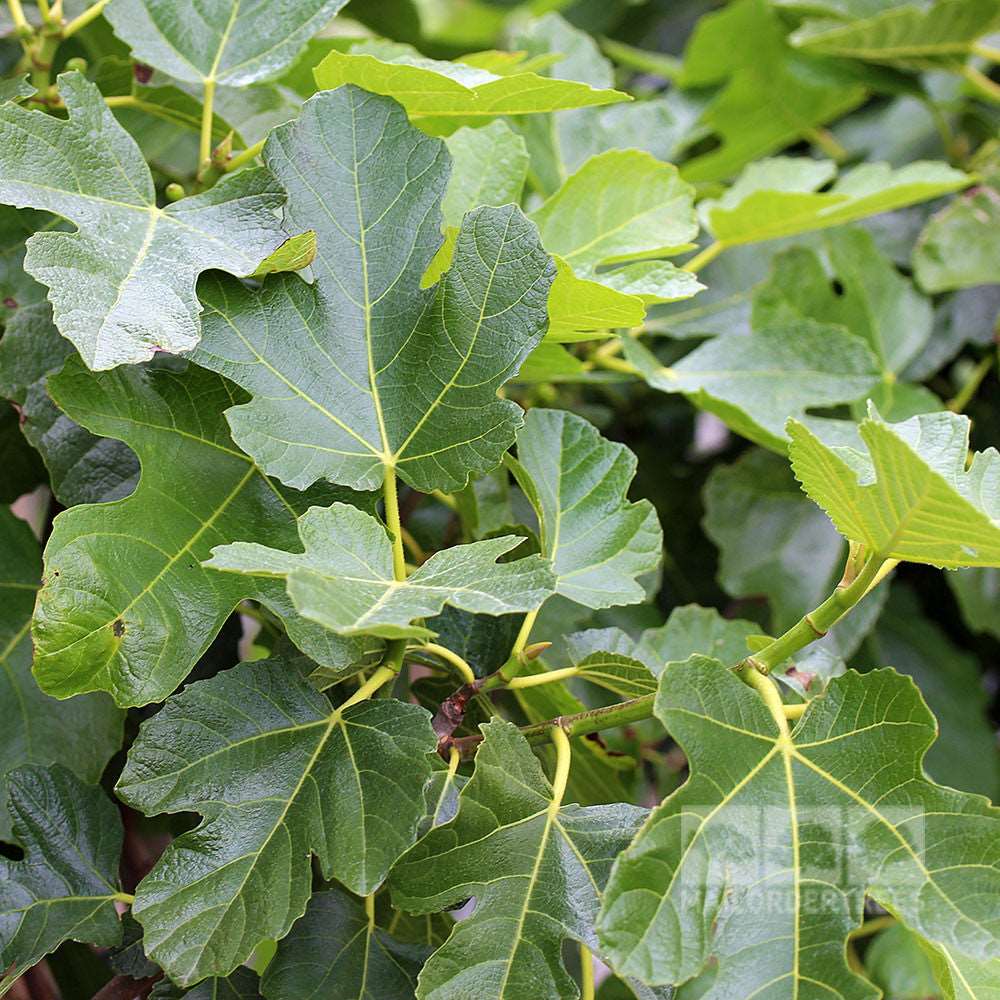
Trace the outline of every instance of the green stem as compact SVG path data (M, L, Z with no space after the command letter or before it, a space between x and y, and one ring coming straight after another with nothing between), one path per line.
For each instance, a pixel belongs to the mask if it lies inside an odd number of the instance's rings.
M477 680L476 676L467 661L458 654L447 648L432 642L416 647L411 652L425 652L445 661L453 666L463 678L464 684L475 685Z
M963 412L978 390L983 380L990 370L994 362L994 357L992 353L986 355L979 363L969 377L956 394L946 405L947 409L956 413Z
M262 151L267 139L259 141L248 147L235 156L226 163L224 169L227 172L235 170L254 160Z
M589 949L586 945L580 944L579 949L581 968L581 987L580 1000L596 1000L593 958Z
M894 917L887 915L883 915L867 920L860 926L854 929L849 932L849 938L855 940L873 935L892 926L897 922Z
M810 128L803 133L803 137L818 148L837 163L841 163L848 159L849 153L833 135L830 131L824 128Z
M84 11L64 27L62 34L64 39L70 37L80 30L88 25L100 15L110 0L99 0Z
M744 660L745 665L765 674L798 651L824 635L842 617L861 600L872 586L877 583L887 564L895 565L894 561L875 555L868 558L859 572L850 582L842 582L824 602L797 622L794 626L761 650Z
M972 46L972 52L976 55L995 63L1000 63L1000 50L990 46L980 43L974 43Z
M702 269L723 252L726 248L726 244L719 241L710 244L682 265L682 269L689 272L696 273Z
M569 737L581 736L647 719L653 715L655 695L649 694L628 701L521 727L521 732L532 745L550 742L552 730L558 728ZM482 739L481 734L454 739L451 744L465 756L471 756Z
M31 64L31 82L42 99L47 98L47 92L50 85L50 75L55 56L61 39L58 34L43 32L36 42L29 47L29 56Z
M118 892L112 897L116 900L130 906L134 904L135 896L124 892Z
M386 466L385 470L383 490L386 521L387 528L392 536L393 560L394 576L397 581L404 581L407 576L405 555L398 499L397 481L395 471L392 467Z
M514 677L507 682L506 687L510 689L522 689L560 681L579 675L580 671L578 667L572 666L564 668L531 675Z
M199 174L202 174L211 167L212 151L212 127L214 111L215 82L214 78L206 78L204 82L204 90L199 149Z
M758 692L776 723L782 737L788 739L790 732L789 723L784 711L784 706L774 681L767 677L757 669L750 665L744 665L741 670L742 679Z
M8 0L8 6L14 26L20 34L28 35L34 31L24 14L22 5L20 0Z
M1000 86L984 73L970 65L964 65L960 73L972 87L977 90L983 97L995 103L1000 103Z

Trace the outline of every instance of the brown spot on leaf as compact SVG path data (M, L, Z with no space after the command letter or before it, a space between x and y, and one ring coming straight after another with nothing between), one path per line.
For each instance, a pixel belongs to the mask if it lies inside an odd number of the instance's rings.
M123 636L126 630L124 622L120 618L115 620L112 627L114 635L119 638Z

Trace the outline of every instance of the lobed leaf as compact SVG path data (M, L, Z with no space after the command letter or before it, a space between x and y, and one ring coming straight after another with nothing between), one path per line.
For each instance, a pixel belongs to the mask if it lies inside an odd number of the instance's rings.
M474 914L457 923L446 943L430 957L419 976L417 1000L459 1000L474 994L480 1000L528 995L543 1000L575 1000L579 991L562 964L561 945L567 937L595 947L592 925L610 861L637 830L644 811L624 804L587 807L565 805L544 776L526 741L511 724L498 718L481 727L485 737L477 753L475 773L460 794L458 816L447 825L432 830L397 863L389 877L394 905L410 912L432 912L476 896Z
M833 991L850 1000L878 997L878 991L849 968L845 959L845 935L861 921L865 891L935 942L986 959L996 953L1000 921L990 898L997 891L1000 814L983 799L934 785L922 774L921 758L936 736L936 724L911 681L888 669L834 678L821 696L814 699L791 735L780 730L760 698L719 661L695 657L662 673L656 713L688 754L692 777L653 813L634 843L615 863L599 921L599 936L616 970L652 983L683 982L699 973L710 954L718 964L705 1000L764 992L773 997L815 996Z
M116 789L121 799L146 813L197 811L205 818L198 827L174 840L138 887L133 913L143 926L146 951L180 985L190 985L210 975L228 975L264 940L282 938L305 910L312 888L310 854L315 852L322 872L361 894L372 892L413 839L424 812L423 787L431 772L427 759L437 743L426 710L387 698L368 701L343 709L334 708L291 663L277 659L244 664L188 687L142 726Z
M56 324L93 370L150 359L157 351L187 352L199 341L199 307L193 286L202 270L217 269L247 276L286 238L275 212L283 197L264 170L250 169L226 177L209 191L162 208L157 207L152 177L137 145L115 120L96 87L75 72L59 77L60 94L70 115L66 121L10 103L0 105L0 201L53 212L77 226L76 233L42 232L30 238L24 269L48 287Z
M122 843L122 828L116 808L99 787L87 785L59 763L48 768L33 764L15 769L8 777L9 808L15 837L25 853L24 861L0 860L0 962L4 971L0 979L0 994L5 993L21 975L68 939L106 947L117 944L122 934L115 903L122 898L116 883Z
M837 529L850 540L863 543L873 555L947 567L1000 566L1000 457L994 448L974 454L967 470L969 418L946 411L919 415L899 423L885 423L874 409L858 428L865 452L849 447L823 444L807 427L793 420L789 423L790 455L793 469L805 492L828 513Z
M218 575L200 567L214 545L254 538L294 545L296 516L314 500L344 497L344 491L326 488L304 495L278 486L233 445L222 412L242 397L221 377L191 366L182 374L164 370L133 368L93 375L76 358L47 383L57 403L73 419L95 433L125 441L139 455L143 474L134 494L112 503L79 505L57 516L45 552L44 575L32 626L35 649L34 674L44 692L60 697L96 690L108 691L121 706L163 700L187 675L242 598L259 599L284 618L291 637L323 664L350 672L360 668L361 648L353 641L338 639L298 618L282 587L271 581Z
M344 636L367 634L386 638L429 637L435 633L413 621L439 613L446 604L469 611L497 615L536 609L553 591L555 582L547 560L537 555L498 564L497 559L519 545L522 539L510 535L449 548L434 554L402 582L394 577L392 547L385 530L373 517L352 506L336 502L331 508L310 508L297 522L304 553L289 552L246 541L216 548L206 566L219 571L285 580L290 600L302 616Z
M109 759L120 747L123 734L123 715L104 694L85 695L62 703L42 693L31 673L33 653L30 632L31 615L42 570L38 546L29 526L4 509L0 513L0 595L0 731L4 733L0 746L0 838L6 838L10 831L6 791L7 775L26 764L62 764L87 784L98 781Z
M480 208L468 214L458 236L453 265L435 289L422 291L419 282L440 242L440 203L448 180L445 144L412 128L396 102L348 86L311 98L297 121L277 128L268 139L263 158L288 191L287 224L318 233L313 286L292 275L269 278L259 293L229 280L203 281L199 292L207 308L197 362L237 381L253 395L251 401L228 412L234 438L269 473L300 489L324 478L359 488L379 487L389 466L417 490L462 488L471 474L496 467L520 423L520 408L495 394L545 333L545 303L554 268L539 244L535 229L514 206Z
M326 26L347 0L298 0L294 3L242 3L238 0L211 0L180 9L172 0L113 0L103 12L117 34L130 48L135 58L168 73L177 80L203 84L208 80L229 87L242 86L276 76L294 60L311 36Z
M550 560L556 578L554 591L587 607L600 608L643 601L645 594L637 578L658 568L662 553L662 534L655 510L648 501L629 503L625 496L636 470L636 458L625 446L604 440L596 429L582 418L563 410L530 409L517 440L518 458L508 464L539 517L542 553Z

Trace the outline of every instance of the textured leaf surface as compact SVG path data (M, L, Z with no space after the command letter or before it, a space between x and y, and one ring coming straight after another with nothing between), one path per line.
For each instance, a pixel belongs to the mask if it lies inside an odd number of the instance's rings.
M858 428L867 454L851 448L825 445L804 426L793 421L789 426L792 443L789 449L794 472L807 494L827 512L837 529L850 540L863 542L873 554L946 567L1000 566L1000 458L995 449L975 453L967 471L969 418L948 412L919 415L897 424L884 423L874 411Z
M436 741L425 709L382 698L337 711L291 664L279 659L245 664L187 688L142 726L116 790L125 801L146 813L197 811L205 817L200 826L174 840L137 890L134 914L143 926L147 953L184 986L210 975L227 975L265 939L281 939L304 910L312 889L310 854L315 853L326 878L335 878L362 895L373 890L412 841L423 812L423 786L431 771L426 758Z
M415 994L417 976L430 948L402 942L368 920L362 903L339 889L315 893L305 914L279 946L277 954L268 967L261 987L269 1000L412 1000Z
M461 792L458 816L450 823L431 831L397 864L390 876L394 904L410 912L431 912L476 896L476 912L456 925L447 942L429 959L420 976L417 996L422 1000L457 1000L474 995L480 1000L531 996L540 1000L575 1000L579 991L561 963L562 940L571 938L595 947L592 925L611 859L626 845L640 823L645 811L623 804L589 807L565 805L555 796L528 744L511 724L498 719L482 727L486 738L478 750L474 775Z
M994 0L938 0L933 4L890 6L872 16L844 21L828 19L809 20L790 37L791 44L809 52L875 62L912 70L956 69L967 59L976 40L988 34L1000 24L1000 15Z
M781 734L761 698L718 661L696 657L661 674L656 713L688 754L692 772L688 782L653 813L635 842L615 864L599 925L601 939L616 969L651 982L683 982L697 974L711 953L719 964L706 999L761 994L776 998L837 993L849 1000L876 998L877 991L847 967L844 949L846 933L861 920L865 890L933 940L983 958L996 954L1000 918L991 900L1000 878L996 865L1000 814L983 799L934 785L923 776L920 760L936 736L935 723L911 681L889 670L838 677L811 704L791 735Z
M6 809L6 774L23 765L61 763L86 782L96 782L121 742L123 715L104 694L87 695L62 703L42 693L31 673L32 655L30 620L42 569L38 545L28 526L4 509L0 513L0 687L0 791L0 839L10 834L10 824Z
M630 337L624 341L625 355L650 385L667 393L683 393L697 406L720 417L732 430L766 447L783 453L789 440L785 428L788 417L803 418L807 409L857 400L873 389L881 380L877 361L866 343L841 328L807 320L790 320L782 325L758 330L751 334L722 335L709 340L671 366L662 366L650 351Z
M517 69L516 65L503 75L477 65L428 59L408 47L368 43L345 53L331 51L315 70L316 83L325 90L351 84L373 93L391 97L403 104L410 118L479 119L606 105L629 99L628 95L612 89L596 89L584 83L547 77Z
M296 517L312 501L344 495L332 488L303 495L278 487L233 445L222 412L241 397L220 377L191 366L183 374L138 368L92 375L74 358L60 374L49 379L49 390L69 416L95 433L126 441L141 458L144 473L133 495L109 504L82 505L59 514L45 550L45 579L34 616L35 675L43 690L59 697L105 689L123 706L161 700L182 681L241 599L257 598L285 617L291 636L324 665L347 667L357 659L359 649L298 620L282 587L273 581L224 576L200 567L214 545L256 537L294 545Z
M256 973L245 967L239 967L230 976L207 979L189 989L179 987L164 979L157 982L150 996L151 1000L261 1000L259 979Z
M198 342L199 306L193 289L199 273L211 268L247 276L286 238L275 212L283 198L265 171L254 169L234 173L204 194L184 199L161 210L156 204L153 180L137 145L115 120L97 89L76 72L60 76L60 92L70 114L66 121L10 103L0 105L0 201L54 212L79 227L76 233L38 233L29 240L26 270L49 288L57 327L74 343L90 368L102 369L149 359L157 350L188 351Z
M343 635L368 634L391 638L431 636L429 629L411 623L415 619L438 614L446 603L463 610L497 615L536 609L553 591L555 582L547 560L537 555L497 565L498 559L523 541L514 535L452 547L434 554L404 581L394 579L391 543L384 528L373 517L352 506L338 503L329 508L312 508L301 517L298 524L303 553L288 552L253 543L240 543L215 549L207 567L287 580L288 593L297 609L306 618Z
M104 12L118 36L129 45L136 59L169 73L174 78L198 84L210 80L226 86L241 86L276 75L295 59L310 37L327 24L347 0L298 0L294 3L242 2L238 0L211 0L180 9L172 0L112 0Z
M25 852L25 859L14 863L0 857L0 960L6 973L0 979L0 992L5 992L20 975L67 939L103 946L116 945L122 935L114 900L118 898L117 875L123 835L117 809L100 788L86 785L60 764L49 768L31 765L15 770L9 777L9 807L16 839Z
M657 568L662 554L662 534L654 507L647 501L628 503L626 494L636 470L636 457L623 445L607 441L587 420L565 411L532 408L518 437L518 458L509 464L539 516L542 552L551 560L556 579L556 592L590 608L599 608L642 601L645 593L636 578Z
M969 176L942 163L916 161L896 170L883 163L864 163L839 176L829 188L821 191L837 174L833 163L800 158L779 157L750 164L721 198L703 203L699 210L716 240L728 246L763 241L836 226L931 199L958 190L970 182Z
M228 413L235 440L270 474L301 488L323 477L362 489L381 486L385 465L394 465L403 479L420 490L461 488L471 474L496 467L520 423L520 408L495 394L545 333L547 292L555 269L540 246L535 229L514 206L478 209L465 217L450 270L435 289L420 290L420 279L440 243L440 203L448 179L445 144L412 128L395 102L348 87L311 98L298 121L278 128L268 140L264 160L288 191L287 225L317 231L318 248L312 287L293 275L270 278L259 293L231 281L203 281L200 292L207 306L202 345L194 356L198 363L232 378L253 394L253 401Z

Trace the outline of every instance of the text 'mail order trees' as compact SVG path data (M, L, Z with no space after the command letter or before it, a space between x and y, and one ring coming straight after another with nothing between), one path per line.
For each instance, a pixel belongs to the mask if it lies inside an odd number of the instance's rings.
M0 26L0 994L21 1000L623 1000L999 1000L1000 988L1000 526L1000 0L555 0L198 0L7 0Z

